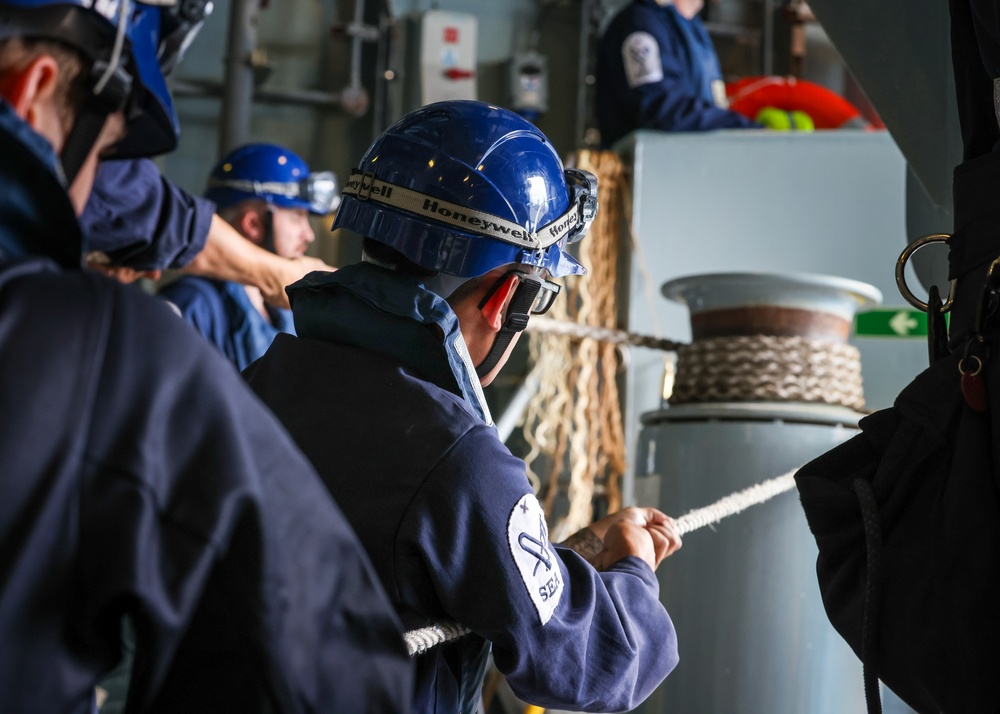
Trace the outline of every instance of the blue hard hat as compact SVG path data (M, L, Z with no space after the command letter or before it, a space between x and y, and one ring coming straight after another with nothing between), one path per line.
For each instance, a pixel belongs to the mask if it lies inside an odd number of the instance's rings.
M470 279L506 264L518 263L545 269L554 277L587 272L566 250L567 245L584 237L597 211L596 177L586 171L565 169L554 147L534 125L509 110L475 101L448 101L430 104L405 116L376 139L344 188L344 200L333 229L343 227L393 248L424 269Z
M78 50L93 64L89 85L92 94L89 99L97 102L106 114L124 107L127 119L126 137L115 147L118 157L151 156L173 150L177 143L179 127L173 104L157 59L160 36L161 7L126 0L0 0L0 38L18 37L57 40Z
M269 143L253 143L237 148L225 156L211 171L205 196L222 209L249 199L262 200L277 207L305 209L317 215L324 215L338 208L340 197L336 177L332 172L311 173L304 160L286 148Z

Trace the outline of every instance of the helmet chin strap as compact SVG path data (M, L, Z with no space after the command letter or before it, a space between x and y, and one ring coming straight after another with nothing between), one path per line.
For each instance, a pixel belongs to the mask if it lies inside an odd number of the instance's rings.
M507 307L507 315L495 338L492 346L484 360L476 369L477 374L481 380L494 369L506 351L515 335L524 330L530 317L530 311L540 287L540 283L521 281Z
M268 206L265 210L262 220L264 235L263 233L262 247L272 253L276 253L275 246L273 222L274 218L272 206Z
M99 91L95 88L94 92L89 94L80 110L66 139L60 157L60 161L67 184L71 184L87 159L97 140L109 115L121 109L125 106L131 91L132 82L130 76L121 68L108 74L106 63L97 62L92 70L93 74L103 74L102 78L110 76L110 81L105 80Z
M81 108L65 141L60 157L60 161L67 185L71 185L91 152L104 126L109 115L124 108L132 92L132 76L123 68L122 59L128 25L132 9L130 0L121 0L118 10L117 32L109 61L98 60L94 63L90 72L91 88L87 98Z

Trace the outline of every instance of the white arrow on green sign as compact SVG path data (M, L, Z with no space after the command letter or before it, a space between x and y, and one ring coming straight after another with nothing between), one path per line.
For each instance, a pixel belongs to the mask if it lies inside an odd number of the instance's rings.
M924 312L907 308L881 308L857 314L855 320L855 332L858 337L925 337L927 333L927 318Z

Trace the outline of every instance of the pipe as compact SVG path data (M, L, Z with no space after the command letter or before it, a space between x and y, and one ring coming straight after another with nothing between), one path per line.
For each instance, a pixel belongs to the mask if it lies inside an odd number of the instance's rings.
M339 108L341 104L340 93L325 92L320 90L265 88L256 88L252 96L253 101L267 104L308 106L324 108ZM225 87L222 83L210 80L189 79L184 81L179 79L171 81L171 92L176 97L201 98L223 96Z
M536 365L527 376L522 384L514 395L504 412L496 422L498 434L502 442L506 442L523 415L533 395L538 391L540 384L540 370Z
M354 90L359 90L361 87L361 72L363 32L364 24L364 10L365 0L355 0L354 9L354 16L351 31L352 38L351 43L350 76L349 87Z
M251 57L257 46L257 26L260 9L260 0L232 0L229 17L225 66L225 75L222 90L223 97L220 127L219 144L220 155L248 142L250 138L250 121L254 90L254 74Z
M588 81L591 34L591 21L593 13L592 0L584 0L581 5L578 67L577 98L577 110L576 143L577 147L584 147L588 116L588 100L591 93Z

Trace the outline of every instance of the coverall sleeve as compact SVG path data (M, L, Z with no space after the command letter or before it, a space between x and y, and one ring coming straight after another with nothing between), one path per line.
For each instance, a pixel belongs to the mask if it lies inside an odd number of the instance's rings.
M639 84L630 87L626 78L623 90L636 120L635 129L658 129L668 131L696 131L731 128L760 128L759 124L737 113L718 106L704 98L688 73L682 42L660 18L642 8L637 8L630 31L621 35L620 52L627 52L628 38L632 32L644 32L652 37L658 49L662 67L662 77L657 81Z
M658 583L650 566L637 557L627 557L600 574L573 551L550 545L542 511L526 479L524 462L514 457L487 426L477 426L465 434L430 474L403 530L419 541L412 550L424 553L427 569L435 583L437 596L449 616L493 643L493 659L515 692L528 702L546 707L605 712L631 710L647 697L677 663L676 637L670 619L658 598Z
M201 335L225 354L226 352L229 322L222 296L207 279L190 276L186 276L159 289L158 296L176 306L185 322L195 328Z
M130 612L137 632L137 652L129 703L137 712L261 711L266 701L275 712L369 712L408 711L412 677L399 623L361 546L313 470L284 431L227 362L177 320L165 304L141 295L126 296L129 286L115 286L104 314L109 315L86 449L80 513L82 599L76 623L82 637L118 624L123 610Z
M141 270L179 269L189 264L205 245L215 208L211 201L188 193L165 178L154 162L145 158L109 160L99 163L92 193L80 218L86 252L97 251L105 253L114 264Z

